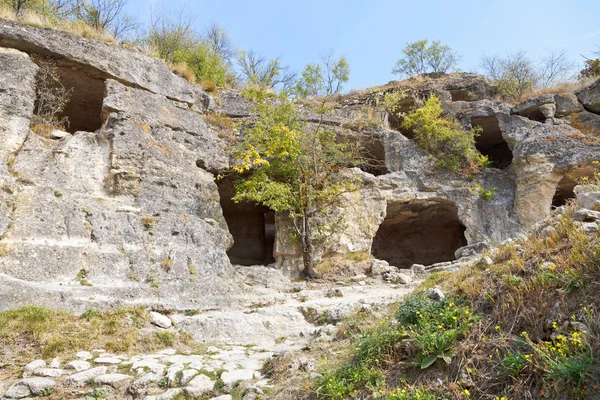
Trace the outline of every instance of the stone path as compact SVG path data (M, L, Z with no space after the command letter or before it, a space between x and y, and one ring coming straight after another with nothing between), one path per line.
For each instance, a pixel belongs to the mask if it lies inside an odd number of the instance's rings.
M182 354L172 349L165 349L156 353L132 355L110 354L101 349L80 349L75 359L34 360L24 367L22 379L0 386L0 393L4 393L2 399L17 399L60 394L59 398L105 399L139 399L156 400L171 399L183 392L192 398L214 393L214 399L227 400L228 393L239 384L243 384L246 393L261 393L270 383L261 371L264 362L279 353L298 350L315 340L322 341L332 340L338 322L355 310L367 311L385 306L400 299L414 288L415 284L393 284L383 282L380 276L375 277L357 276L345 282L316 283L294 282L277 271L264 267L239 267L237 275L238 283L244 288L237 306L229 309L205 311L193 316L176 313L167 315L152 313L151 320L157 329L167 331L183 331L190 334L198 341L209 345L204 354Z

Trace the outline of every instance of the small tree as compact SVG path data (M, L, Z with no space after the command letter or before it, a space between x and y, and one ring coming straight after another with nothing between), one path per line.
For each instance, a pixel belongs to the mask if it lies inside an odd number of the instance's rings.
M497 83L499 92L502 98L508 100L518 100L526 93L532 91L538 83L540 78L534 64L525 52L520 51L515 53L506 55L505 57L495 55L489 56L485 54L482 58L482 66L486 74Z
M328 100L331 96L340 92L342 87L349 79L349 65L345 57L336 58L332 50L330 50L321 55L321 64L314 63L308 64L302 72L293 90L293 94L300 98L315 97L320 97L324 100Z
M564 50L550 50L544 58L542 58L540 68L540 86L544 88L548 88L554 85L567 80L572 77L572 73L574 68L574 64L568 57L567 51L563 49Z
M156 52L158 57L168 61L173 61L173 54L178 51L186 51L192 49L194 45L198 42L198 38L193 29L193 20L182 10L177 16L157 15L153 13L150 19L150 25L148 31L142 41L153 47Z
M212 49L216 53L225 61L229 63L236 53L235 48L226 30L218 25L215 21L210 26L205 29L204 40Z
M444 116L440 100L433 94L426 102L423 107L405 116L402 124L405 129L412 129L415 133L415 141L418 146L426 150L437 159L436 167L449 169L454 172L462 170L469 171L488 164L488 160L475 149L475 138L481 130L477 128L465 130L450 115Z
M445 73L454 68L460 59L459 55L446 45L442 45L439 41L433 41L429 47L427 40L421 40L411 43L407 43L405 48L402 50L404 57L398 60L392 71L393 74L398 74L412 76L427 73Z
M301 121L293 103L281 95L279 101L263 101L257 108L257 121L246 130L235 153L236 164L233 169L243 176L236 184L236 194L233 201L253 201L288 216L292 223L294 231L300 242L305 276L312 278L319 277L314 270L315 242L328 229L314 220L340 201L343 195L358 190L358 180L343 170L361 162L361 147L358 140L352 140L349 136L337 134L320 123L311 127ZM331 65L345 66L345 73L338 68L330 68L333 75L328 79L326 74L310 74L310 87L317 88L328 97L340 91L343 82L347 81L347 62L335 63ZM306 66L309 71L320 69ZM320 70L328 71L326 66Z
M596 77L600 77L600 58L592 59L588 58L584 56L586 59L584 67L580 72L579 77L581 79ZM600 57L600 46L598 46L598 50L594 54Z
M247 84L273 89L278 86L282 91L287 91L292 86L295 79L295 73L291 72L287 66L282 66L280 58L268 60L263 56L251 50L252 51L239 51L237 58L237 62L241 73Z
M128 33L136 29L137 25L133 18L125 14L124 9L128 0L76 0L75 15L79 19L97 30L105 30L111 33L116 39L120 39Z

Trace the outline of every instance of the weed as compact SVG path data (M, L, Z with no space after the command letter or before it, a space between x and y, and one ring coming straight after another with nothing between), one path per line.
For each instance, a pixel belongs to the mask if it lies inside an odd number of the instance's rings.
M162 267L165 272L169 272L171 269L173 265L174 259L169 256L167 257L165 257L162 261Z
M160 344L166 347L171 347L174 345L176 336L174 333L166 331L163 331L159 332L155 332L154 335Z
M519 351L514 352L509 352L502 360L500 364L500 372L510 376L516 378L528 367L529 361L531 358L531 354L524 354Z
M92 286L92 284L88 282L87 277L88 279L88 271L84 269L81 269L78 273L76 277L76 278L82 286Z

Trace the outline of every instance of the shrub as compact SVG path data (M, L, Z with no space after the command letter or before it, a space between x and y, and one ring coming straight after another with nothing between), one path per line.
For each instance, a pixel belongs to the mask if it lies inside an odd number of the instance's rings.
M437 157L436 168L446 168L454 172L461 170L471 171L487 164L487 157L479 153L475 148L475 138L481 130L477 127L466 131L450 116L442 116L443 111L440 100L433 94L426 102L423 107L407 115L402 123L404 128L411 129L415 132L415 140L418 146L428 151L432 156Z
M172 61L175 63L186 63L195 76L196 81L211 81L220 86L225 86L230 79L228 75L228 66L223 60L207 43L201 41L189 48L176 50L172 55Z
M64 130L69 124L68 118L61 115L68 103L71 95L72 89L66 89L61 83L59 79L58 70L53 60L48 59L43 61L38 62L39 68L36 77L36 104L33 117L30 123L32 130L42 136L48 137L53 129L57 129Z

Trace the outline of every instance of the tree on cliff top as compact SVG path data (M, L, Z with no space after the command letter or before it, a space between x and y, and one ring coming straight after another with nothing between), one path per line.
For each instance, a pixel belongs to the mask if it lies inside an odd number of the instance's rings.
M263 101L256 109L258 115L255 123L246 130L235 153L236 163L233 169L243 177L236 182L236 194L233 201L252 201L267 207L290 218L296 238L300 240L305 276L312 278L319 277L314 268L315 241L326 228L316 223L315 218L340 201L345 193L356 191L358 187L357 179L344 172L345 168L356 165L360 159L360 143L326 128L322 123L310 126L303 122L297 112L293 103L282 96L276 101ZM332 89L325 94L328 98L342 87L335 82L330 85L326 83L321 83Z
M442 45L439 41L433 41L428 47L428 40L422 40L410 43L407 43L402 52L404 56L396 62L396 64L392 71L393 74L397 74L411 76L427 73L445 73L456 67L457 64L460 59L459 55L446 45Z

